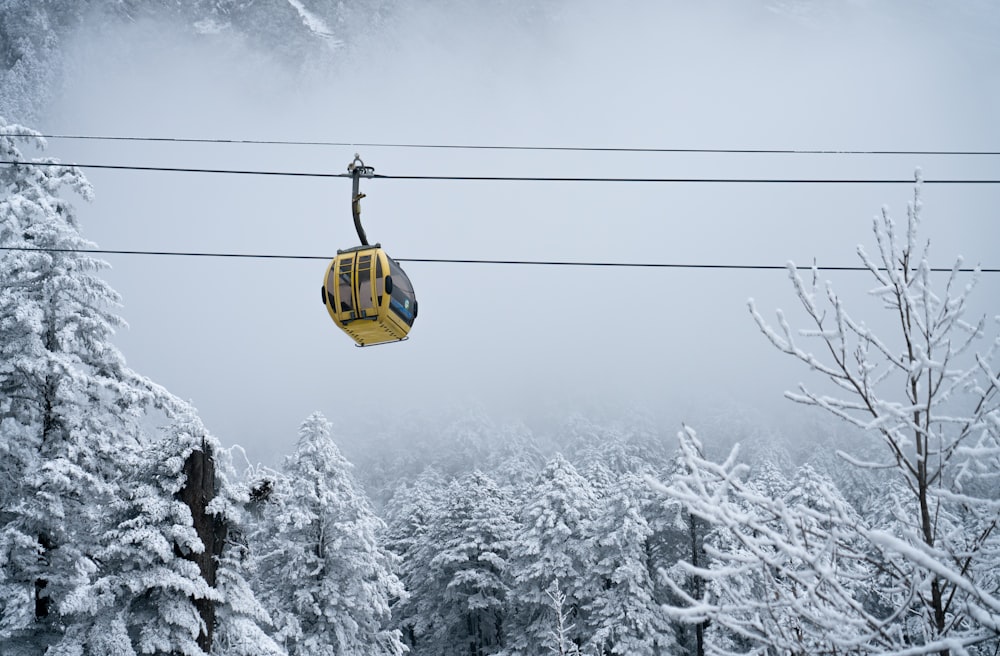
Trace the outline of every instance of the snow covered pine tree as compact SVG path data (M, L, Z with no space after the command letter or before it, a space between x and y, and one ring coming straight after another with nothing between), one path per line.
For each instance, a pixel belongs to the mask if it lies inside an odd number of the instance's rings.
M261 509L263 517L253 543L259 546L257 589L276 625L275 640L293 656L401 656L405 650L398 631L389 628L391 600L404 594L403 587L391 568L393 556L376 541L384 526L350 473L351 464L344 458L330 436L330 423L319 413L312 414L300 427L297 451L285 461L284 476L277 476L267 501Z
M213 540L197 530L190 505L181 498L191 479L189 464L199 459L191 456L216 445L190 408L176 420L166 438L149 445L143 452L142 464L123 483L120 496L109 503L109 528L103 532L94 559L97 563L90 584L78 586L61 606L72 620L56 654L74 654L78 648L89 656L131 656L135 654L166 653L200 656L209 651L214 625L214 605L222 599L205 576L197 555L213 559ZM213 611L209 617L204 616L206 606Z
M596 583L591 576L596 562L587 540L586 529L596 512L596 498L591 485L560 453L552 458L538 477L533 490L521 513L521 529L515 536L510 556L511 570L514 574L511 595L513 610L508 634L510 638L505 654L512 656L530 656L559 650L564 639L581 649L588 641L586 610L594 597ZM557 609L554 605L553 596L562 600Z
M120 466L129 464L137 432L134 394L127 382L130 377L119 354L107 342L119 320L104 309L118 301L116 294L92 273L102 265L78 253L14 250L10 248L74 249L90 245L79 237L71 205L57 194L65 186L89 200L93 190L77 168L41 165L53 160L25 160L16 144L18 140L43 148L45 142L32 131L0 121L0 158L18 163L0 169L0 287L0 557L0 640L11 652L36 653L60 637L62 623L57 609L79 580L78 566L87 561L87 545L96 542L94 502L111 498ZM117 447L125 451L116 458L107 457Z
M207 654L212 641L215 605L221 602L225 621L238 619L247 633L249 620L266 620L245 597L234 612L240 573L226 570L221 595L205 572L204 562L215 563L220 542L213 535L221 512L208 507L218 482L210 470L197 482L192 475L194 462L208 463L217 446L188 405L129 369L110 339L122 321L109 311L120 298L96 273L107 266L81 251L94 246L80 236L72 205L59 194L67 187L89 200L93 191L79 170L47 159L25 159L16 142L45 146L37 132L0 121L0 159L19 163L0 169L0 555L0 652L7 656L45 653L128 656L137 653ZM161 440L147 433L143 424L154 407L173 422ZM192 511L204 510L201 527L193 521Z
M25 159L16 145L18 141L42 148L46 144L36 132L0 120L0 159L17 163L0 168L0 282L0 568L0 638L5 654L38 653L61 637L65 623L60 607L94 564L91 559L103 528L103 509L119 494L116 483L135 465L142 434L141 419L147 407L161 403L164 391L131 371L109 340L121 320L107 310L118 303L118 295L95 273L106 265L78 251L93 246L80 237L72 205L58 194L66 188L89 200L93 190L78 168L57 165L50 159Z
M653 533L641 512L639 492L646 484L636 475L628 474L620 478L614 491L599 506L599 511L587 529L594 561L591 575L598 583L586 608L590 639L584 653L630 656L656 656L677 651L677 645L667 618L653 598L654 586L649 574L647 542Z
M419 547L418 562L426 562L427 573L420 588L409 591L425 617L434 619L424 623L426 634L417 636L415 652L445 656L486 656L497 653L504 645L509 584L508 559L515 527L513 502L491 478L477 470L451 483L447 489L447 498L435 523L424 535Z

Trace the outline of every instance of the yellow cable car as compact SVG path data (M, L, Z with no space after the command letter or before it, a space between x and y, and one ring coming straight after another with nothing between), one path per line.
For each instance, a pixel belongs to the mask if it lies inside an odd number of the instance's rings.
M335 323L362 347L405 339L417 315L417 302L409 279L401 267L379 245L375 244L340 250L327 269L322 292L324 304Z
M360 346L368 346L407 339L407 335L417 315L417 303L411 282L398 263L388 256L379 244L369 245L361 223L360 200L365 196L359 192L359 177L374 177L374 168L365 165L357 154L348 168L353 177L352 207L355 227L362 245L340 251L327 268L322 289L323 301L333 321Z

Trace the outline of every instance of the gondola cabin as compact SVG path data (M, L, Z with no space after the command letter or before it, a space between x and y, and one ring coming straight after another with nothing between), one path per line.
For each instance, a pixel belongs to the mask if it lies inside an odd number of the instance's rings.
M417 315L417 304L411 283L404 271L379 245L375 244L340 250L327 269L322 292L323 300L331 317L338 326L362 347L405 339Z

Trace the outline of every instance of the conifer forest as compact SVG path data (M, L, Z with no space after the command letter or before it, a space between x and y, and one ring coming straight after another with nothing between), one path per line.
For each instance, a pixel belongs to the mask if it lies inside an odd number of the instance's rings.
M1000 12L991 2L735 0L702 3L580 0L0 0L0 656L779 656L790 655L1000 656L1000 90ZM409 321L401 343L355 348L338 312L359 309L367 297ZM397 259L358 283L330 262L365 240L361 219L371 238Z

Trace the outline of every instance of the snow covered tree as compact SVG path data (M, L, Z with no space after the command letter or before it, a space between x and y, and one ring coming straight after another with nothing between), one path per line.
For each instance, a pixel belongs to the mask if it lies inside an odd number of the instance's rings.
M792 264L789 271L798 298L812 326L796 333L779 311L779 329L772 328L749 302L752 315L773 345L822 374L837 393L821 393L802 385L789 399L824 410L875 437L883 449L880 463L841 454L856 467L889 470L905 497L890 511L892 525L872 526L858 518L827 484L809 493L826 504L793 506L753 493L734 457L719 465L701 458L693 431L682 432L681 441L692 474L670 486L669 493L734 538L743 555L715 554L730 567L695 571L708 581L734 581L753 568L765 587L752 596L732 588L729 604L688 597L685 609L674 609L689 621L711 618L752 642L780 651L814 653L987 654L1000 648L1000 592L996 572L1000 562L1000 385L994 363L1000 343L995 336L977 351L986 333L985 319L971 325L963 318L975 281L959 287L959 263L936 293L926 248L917 239L921 211L919 174L904 236L900 234L885 208L873 225L879 255L874 260L859 246L859 256L876 283L873 293L891 315L899 333L881 336L849 313L829 282L821 292L814 269L810 286ZM875 572L884 589L880 604L873 604L863 581ZM810 340L818 342L818 354L803 345Z
M906 232L900 236L886 208L873 222L879 257L873 259L859 246L859 255L878 285L873 292L893 316L901 332L895 337L880 337L848 312L830 284L826 286L827 311L817 301L816 282L810 289L792 267L792 277L799 300L816 328L800 332L803 337L818 339L829 357L823 360L801 347L782 318L782 334L771 328L750 305L757 323L775 346L821 372L841 389L842 398L819 394L804 386L790 399L825 410L877 436L893 469L910 490L914 513L899 518L906 528L901 538L879 530L868 536L900 570L897 587L914 591L923 631L909 639L931 651L963 650L964 646L1000 645L1000 596L986 571L998 566L996 547L1000 544L1000 380L992 366L1000 343L996 336L980 353L974 348L985 336L985 318L971 325L963 318L976 278L958 289L959 258L940 293L935 291L928 259L929 246L917 243L922 208L919 171L913 199L908 207Z
M71 190L88 200L93 190L77 168L58 165L53 159L25 159L17 145L17 141L43 147L45 141L28 129L0 121L0 159L18 162L0 169L0 434L0 640L8 654L25 647L31 653L60 639L66 623L59 610L94 567L93 557L107 521L105 510L121 494L119 481L129 480L139 463L138 448L145 438L142 420L150 406L172 406L170 394L130 370L110 339L122 321L111 312L119 297L96 273L107 265L78 251L94 246L81 237L72 205L60 194Z
M641 512L637 491L646 485L634 475L619 480L618 490L610 496L588 528L594 559L592 574L597 580L594 596L586 605L590 641L585 652L603 655L622 655L647 656L672 653L676 647L671 627L653 597L653 586L648 565L647 542L653 533Z
M701 579L704 584L689 590L667 578L678 600L667 612L680 621L693 624L711 622L705 636L706 652L749 653L763 645L778 653L803 654L856 653L875 630L864 623L868 615L857 598L859 585L868 578L868 554L857 546L855 527L859 519L830 486L816 489L814 502L830 511L812 511L807 507L788 507L785 498L767 495L768 481L758 488L748 476L749 468L737 461L738 448L720 465L706 459L695 433L687 427L680 435L681 449L688 467L674 478L666 492L715 529L704 544L705 564L679 563L682 572Z
M554 616L553 626L550 632L551 640L547 651L554 656L582 656L580 648L569 636L575 631L575 625L568 620L567 599L566 594L560 589L559 580L554 580L545 594L549 598Z
M446 485L445 480L435 468L429 466L411 485L403 484L396 491L387 507L388 528L386 535L386 544L399 559L399 575L408 594L402 596L395 600L392 607L394 625L400 628L405 643L411 650L416 651L418 635L426 635L434 621L429 618L427 596L422 591L434 589L429 562L436 552L428 535L442 515Z
M405 593L393 570L393 556L377 542L384 527L350 473L350 466L331 439L329 422L317 412L302 423L296 452L285 463L284 476L277 478L263 510L263 520L253 539L260 544L257 584L261 599L271 613L276 629L275 640L286 648L290 656L388 655L395 656L404 653L398 632L389 628L391 601Z
M132 371L110 341L121 320L109 311L119 298L96 274L106 265L80 251L94 246L80 237L72 206L59 192L68 187L88 199L92 192L80 171L48 160L24 160L13 137L42 146L44 141L26 128L0 123L0 157L18 163L0 171L0 336L0 469L4 482L0 487L0 636L7 653L37 653L50 644L54 654L107 654L160 653L202 655L212 646L216 605L236 599L214 589L225 520L208 506L218 489L213 457L219 448L189 406ZM145 426L153 409L172 423L164 435L153 435Z
M52 97L53 89L60 66L60 49L67 32L78 24L87 2L38 2L31 0L0 0L0 13L4 20L0 22L0 89L0 114L12 120L31 121L38 118L46 100Z
M94 580L78 587L60 606L60 611L72 621L56 653L74 653L74 648L93 656L107 655L109 638L118 646L114 654L182 654L186 656L203 656L210 631L200 613L199 600L213 604L221 600L191 555L212 550L195 528L190 507L179 497L188 482L187 463L195 452L218 447L191 409L175 421L165 438L150 445L143 454L144 464L122 485L123 494L111 502L110 528L100 536L100 546L93 558Z
M253 571L248 545L230 539L221 555L217 575L216 591L222 598L217 604L217 625L212 644L211 654L218 656L284 656L287 652L270 637L268 630L271 624L271 616L257 597L248 580L248 574Z
M454 482L448 487L448 497L434 525L427 531L420 547L427 562L427 575L422 581L424 587L408 590L417 607L435 619L416 625L425 628L425 634L416 636L415 644L420 654L447 656L483 656L496 653L504 645L510 575L508 561L515 527L513 503L489 477L477 471Z
M215 631L210 650L213 656L286 656L287 652L270 637L268 630L273 627L271 617L252 588L251 581L256 573L257 564L249 538L253 530L253 522L260 517L252 511L267 496L266 489L255 487L261 482L260 477L249 474L243 477L237 475L232 459L233 449L222 450L213 448L218 493L207 508L215 519L225 527L225 535L216 564L214 589L219 598L215 603L216 616Z
M580 414L572 414L565 418L558 437L567 447L572 461L580 472L597 487L617 483L616 478L625 474L654 473L657 466L662 466L665 461L655 433L648 427L643 425L641 415L632 416L628 422L608 421L598 423Z
M645 476L643 485L634 491L643 518L649 530L649 535L644 544L644 558L647 567L653 601L658 607L676 600L664 579L673 573L677 583L691 588L702 583L697 579L688 579L684 573L674 573L676 562L685 559L696 564L703 560L702 544L704 523L694 519L680 503L666 500L661 492L649 484L650 480L671 480L673 468L667 468L661 476ZM671 630L678 645L677 650L698 655L696 635L702 628L671 622Z
M519 496L522 490L529 488L547 459L541 453L532 431L522 423L512 423L499 426L497 433L493 438L494 451L491 455L490 467L486 470L497 483L508 488L508 493L515 497Z
M512 600L514 606L510 632L511 639L505 653L513 655L534 654L557 647L553 631L559 619L553 611L551 592L564 595L565 624L572 624L572 629L566 629L566 637L579 648L589 641L585 608L594 596L593 566L594 557L587 539L586 526L596 513L596 499L590 484L562 455L556 455L546 466L539 476L530 499L521 512L522 527L516 536L511 556L511 565L514 576Z
M673 591L680 587L685 597L700 599L711 585L700 577L692 573L691 568L704 568L708 560L705 552L706 544L718 546L720 534L711 524L698 516L677 499L664 498L659 480L671 481L688 475L690 466L682 451L678 452L660 477L646 476L647 487L641 490L640 504L651 533L647 543L646 556L654 593L654 599L658 605L667 607L682 604L681 598ZM685 623L674 620L671 624L678 648L696 656L705 656L705 631L709 624L707 620ZM762 459L759 463L759 474L756 480L763 481L766 490L783 495L788 485L770 459Z

